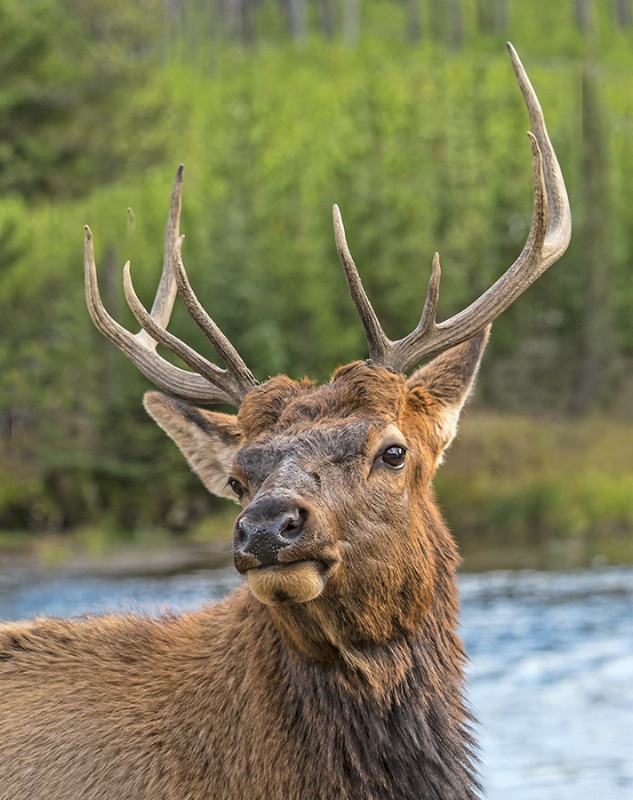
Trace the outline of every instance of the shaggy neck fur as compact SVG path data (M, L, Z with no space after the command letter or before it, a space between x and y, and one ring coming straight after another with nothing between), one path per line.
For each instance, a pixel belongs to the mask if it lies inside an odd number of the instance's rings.
M474 745L470 732L472 720L463 702L463 648L455 632L458 607L454 577L457 556L451 540L439 530L443 551L442 569L437 572L430 605L420 601L424 594L422 588L403 605L413 608L407 620L391 620L389 636L367 616L367 602L352 604L322 597L310 603L267 607L248 599L251 611L267 628L272 625L281 642L272 655L274 680L283 682L284 711L291 718L299 740L308 740L316 728L320 731L318 739L332 791L318 797L447 800L469 800L478 796L473 766ZM361 600L371 603L373 593L368 585Z
M308 774L294 777L301 785L289 786L290 797L339 798L363 798L375 800L471 800L478 796L473 771L473 741L470 734L471 719L464 706L462 695L463 650L457 638L450 633L436 606L414 636L398 635L383 643L338 648L332 641L333 635L318 623L329 613L325 608L317 613L298 606L291 610L265 607L248 597L249 610L271 634L267 672L281 702L276 711L277 719L296 743L310 750ZM297 646L319 654L319 662L305 656Z

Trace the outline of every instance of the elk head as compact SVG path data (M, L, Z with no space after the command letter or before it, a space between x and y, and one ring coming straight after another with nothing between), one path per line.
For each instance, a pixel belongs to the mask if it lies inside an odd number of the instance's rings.
M147 411L178 445L209 491L238 500L242 508L234 527L234 561L258 599L274 608L308 606L318 615L319 603L337 606L338 635L378 642L418 624L438 587L438 562L456 563L453 545L433 502L430 485L434 471L455 434L458 415L472 387L491 324L567 248L571 230L569 207L562 175L545 127L539 103L516 53L510 45L510 55L532 124L534 211L529 236L522 253L499 280L467 308L444 322L435 321L441 268L436 254L421 320L414 331L395 343L386 337L366 295L348 248L338 207L334 208L335 241L350 291L364 327L369 347L369 359L339 368L326 386L277 376L259 385L234 348L200 305L189 284L182 261L179 228L183 168L179 168L174 185L165 239L163 272L153 309L148 313L135 295L127 263L124 276L126 298L142 330L134 336L108 316L98 294L91 232L86 228L85 252L87 304L96 326L130 358L149 379L172 396L151 392L144 397ZM222 370L166 330L176 291L226 366ZM375 611L359 626L346 601L353 597ZM157 354L157 343L169 349L195 371L180 370ZM236 417L183 403L230 404L240 408ZM411 369L431 355L435 359L406 378Z

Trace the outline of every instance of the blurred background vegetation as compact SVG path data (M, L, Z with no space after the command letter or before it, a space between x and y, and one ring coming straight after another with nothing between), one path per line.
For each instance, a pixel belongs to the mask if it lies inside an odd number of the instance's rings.
M134 328L121 292L121 266L130 257L137 288L148 305L160 272L162 235L173 175L179 161L186 164L183 222L185 262L197 293L261 380L280 371L325 379L336 364L365 356L365 346L334 250L330 208L335 201L342 207L352 251L387 332L396 339L417 324L433 251L440 250L444 271L440 314L446 316L465 306L507 268L523 246L531 215L531 164L526 115L503 42L513 40L538 92L570 191L575 227L569 253L496 323L477 396L436 485L450 522L468 549L571 546L580 559L633 560L633 0L262 0L83 0L0 0L0 528L6 541L42 540L64 531L98 531L106 540L129 539L151 530L205 536L213 511L226 520L226 507L206 494L173 446L145 415L139 402L147 384L131 364L93 329L83 301L82 225L93 226L104 299L115 317ZM205 352L202 336L177 308L171 329ZM133 208L135 223L128 226L126 207Z

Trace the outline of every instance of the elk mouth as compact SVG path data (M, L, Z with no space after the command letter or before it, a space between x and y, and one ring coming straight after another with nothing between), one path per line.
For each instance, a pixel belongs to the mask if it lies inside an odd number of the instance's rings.
M304 603L316 599L322 592L331 574L334 565L329 565L324 562L311 559L306 559L284 564L278 563L274 565L254 567L246 571L246 578L250 588L257 599L268 605L279 605L287 602Z

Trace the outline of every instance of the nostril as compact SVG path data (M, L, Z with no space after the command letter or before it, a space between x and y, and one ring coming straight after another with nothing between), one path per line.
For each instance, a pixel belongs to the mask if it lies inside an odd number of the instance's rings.
M256 532L256 528L247 519L243 518L237 521L235 527L238 541L241 546L245 545L251 537Z
M281 549L292 545L299 541L303 533L305 524L309 516L308 509L293 503L262 503L249 506L236 521L234 531L234 546L236 551L254 556L263 567L276 563L278 554Z
M296 508L284 515L280 521L278 529L279 534L285 538L295 538L301 533L308 516L307 510L302 508Z

